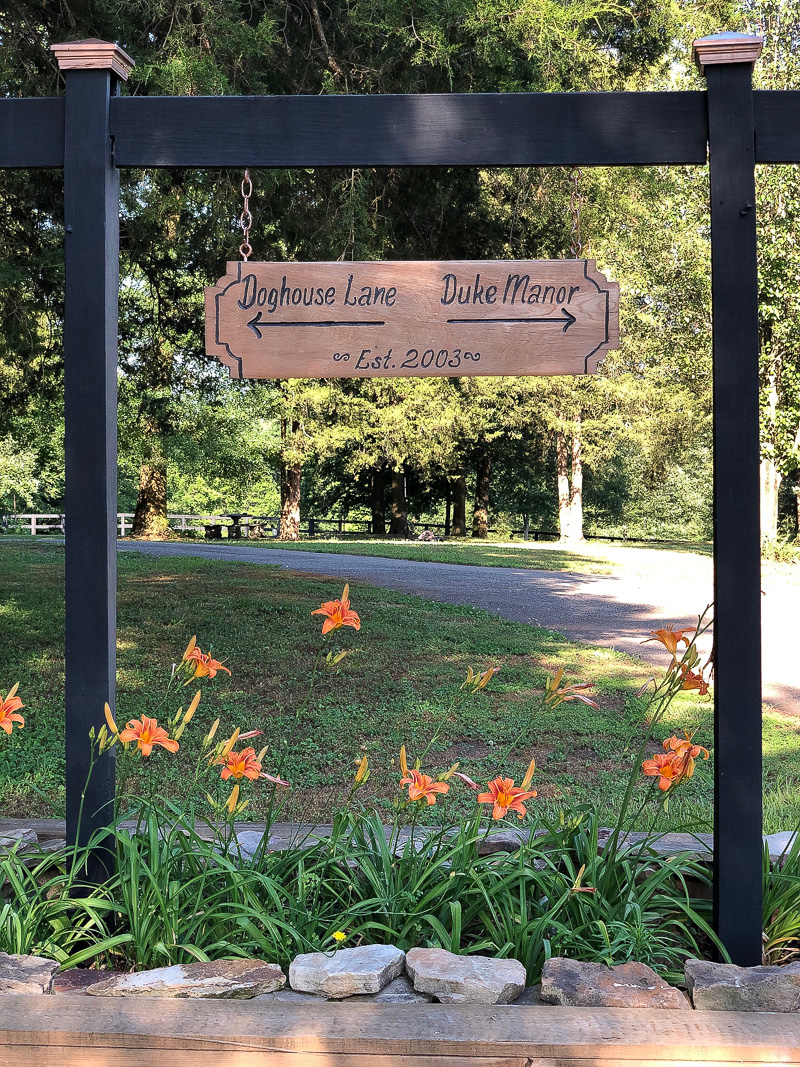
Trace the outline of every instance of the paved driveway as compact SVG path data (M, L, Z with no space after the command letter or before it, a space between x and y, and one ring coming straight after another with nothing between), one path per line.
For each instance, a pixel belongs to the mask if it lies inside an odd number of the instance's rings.
M546 627L582 642L614 648L663 667L667 657L659 644L640 644L644 636L665 623L690 624L697 619L687 612L700 612L712 599L711 560L688 557L685 575L660 582L652 577L589 576L566 572L469 566L260 547L119 541L120 551L138 551L153 555L194 555L207 558L273 565L349 580L358 580L443 602L475 606L514 621ZM800 715L800 586L765 579L763 605L763 649L764 699L783 711Z

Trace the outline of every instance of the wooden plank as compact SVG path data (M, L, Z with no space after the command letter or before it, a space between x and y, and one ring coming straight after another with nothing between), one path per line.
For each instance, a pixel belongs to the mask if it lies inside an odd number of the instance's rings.
M64 98L26 99L7 99L0 99L0 168L61 168L64 164L64 138L65 104Z
M168 1067L253 1067L382 1067L530 1067L533 1061L540 1067L560 1067L567 1064L587 1064L591 1061L561 1060L532 1060L522 1056L412 1056L391 1054L327 1053L262 1051L255 1049L244 1051L213 1050L209 1051L190 1051L177 1047L169 1050ZM6 1046L0 1045L0 1067L20 1067L21 1062L27 1067L165 1067L165 1050L142 1047L123 1049L28 1045Z
M700 164L706 162L707 122L704 93L693 92L611 93L352 95L252 97L122 97L112 102L112 130L115 140L115 162L121 167L272 167L464 165L471 166Z
M73 69L66 71L65 236L64 388L65 392L65 616L66 802L68 840L84 843L112 818L115 783L113 749L92 762L91 728L98 729L104 721L103 706L106 701L114 711L116 695L117 417L117 333L119 277L119 176L113 164L108 122L112 82L109 70ZM102 865L93 875L103 877Z
M90 997L38 997L6 996L0 999L0 1044L15 1048L24 1047L179 1050L228 1056L236 1051L349 1056L453 1057L538 1058L542 1060L581 1060L609 1064L630 1062L679 1063L800 1063L800 1018L791 1014L673 1011L467 1005L308 1004L263 1002L122 999L107 1001ZM115 1053L109 1062L120 1063Z
M762 963L762 788L761 579L758 278L751 62L707 66L710 145L711 260L713 316L714 558L714 730L715 840L713 880L715 928L735 964L750 966ZM748 655L742 656L741 633L749 634Z
M597 271L593 260L574 260L318 262L307 263L231 262L217 286L206 289L206 352L219 358L236 378L396 377L591 374L607 351L619 345L619 287Z
M755 159L757 163L800 163L800 90L758 90L753 93L755 136Z

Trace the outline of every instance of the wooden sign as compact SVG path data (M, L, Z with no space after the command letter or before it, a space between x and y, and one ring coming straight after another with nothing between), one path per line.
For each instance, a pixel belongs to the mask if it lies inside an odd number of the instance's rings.
M552 261L348 262L285 263L231 262L216 287L206 289L206 351L220 358L234 378L287 378L498 375L570 375L592 373L607 351L618 346L618 283L606 279L589 259Z

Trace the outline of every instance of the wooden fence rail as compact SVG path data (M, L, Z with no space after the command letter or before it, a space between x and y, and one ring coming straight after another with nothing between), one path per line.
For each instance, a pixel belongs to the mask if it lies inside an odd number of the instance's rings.
M280 516L251 515L231 512L218 514L169 513L167 517L171 528L183 532L195 531L202 532L208 537L221 536L221 529L239 525L243 537L248 537L252 526L268 527L270 532L263 536L277 536L280 528ZM33 536L54 533L63 535L65 531L65 518L63 513L17 513L0 516L0 533L7 534L12 531L26 532ZM350 532L372 534L372 523L370 519L310 516L300 524L300 532L312 537L324 533L346 534ZM585 532L583 538L622 542L664 544L691 544L695 542L672 539L646 538ZM509 528L510 539L520 535L525 540L559 540L559 531L529 528ZM414 522L409 520L409 537L415 537L418 531L424 530L449 532L446 524L433 522ZM134 513L117 513L118 536L125 537L131 532ZM498 528L489 526L488 533L498 533ZM332 529L323 529L323 524L328 524Z

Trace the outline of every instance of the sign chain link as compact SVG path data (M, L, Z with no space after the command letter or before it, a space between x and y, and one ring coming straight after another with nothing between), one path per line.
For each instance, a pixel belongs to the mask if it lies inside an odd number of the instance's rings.
M570 252L573 259L580 259L583 249L580 231L580 214L582 199L579 188L579 182L582 176L582 170L576 166L572 166L570 173L572 184L569 207L572 222L571 229L571 235Z
M250 197L253 193L253 188L252 181L249 174L249 170L245 168L244 177L241 184L241 193L243 200L243 208L239 220L239 225L243 234L243 240L239 248L243 261L247 262L253 250L249 242L249 235L253 220L249 207L249 201Z

